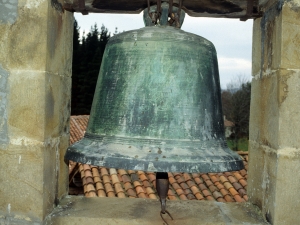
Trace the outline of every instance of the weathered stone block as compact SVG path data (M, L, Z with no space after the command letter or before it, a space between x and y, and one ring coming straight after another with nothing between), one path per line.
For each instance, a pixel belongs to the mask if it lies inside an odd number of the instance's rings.
M261 66L261 31L260 26L261 22L261 18L258 18L254 20L253 24L253 28L252 43L253 43L252 48L252 76L257 77L257 76L259 77L260 76Z
M277 88L278 84L277 73L277 72L269 76L263 76L262 79L253 79L252 82L251 100L250 115L250 140L252 140L274 148L278 148L278 136L279 116L277 94Z
M254 142L250 142L250 150L249 165L250 165L248 173L248 186L247 193L249 197L249 201L254 204L259 206L262 210L262 213L266 219L271 223L275 214L275 204L276 199L275 197L276 193L277 175L277 154L276 150L264 145L260 145Z
M7 49L9 49L9 54L4 55L7 59L7 67L14 69L27 70L38 70L45 71L45 65L47 49L46 46L47 39L44 34L47 34L47 18L48 6L48 2L45 0L40 1L18 1L18 16L14 25L10 27L8 36L6 41Z
M160 225L164 223L159 215L159 201L150 199L132 199L128 198L124 199L118 198L91 198L72 196L68 196L60 202L60 204L47 219L45 223L47 225L55 224L56 225L77 225L98 224L107 225L128 224L135 225L139 224L148 225ZM257 225L268 225L263 219L258 209L254 206L248 203L243 204L239 203L223 203L211 201L168 201L168 211L174 216L174 221L165 215L166 220L172 224L178 224L193 225L197 224L214 225L238 225L242 224Z
M0 170L5 171L5 175L0 177L1 190L0 191L0 211L7 217L12 217L24 216L36 220L41 220L45 216L43 210L43 197L44 193L43 184L43 154L44 148L43 143L37 142L31 145L25 142L21 142L17 145L10 145L7 150L4 151L0 150Z
M291 70L280 70L278 85L278 94L279 98L278 100L280 104L279 112L278 143L281 148L289 147L290 148L300 148L300 104L298 104L299 100L300 92L300 70L295 71Z
M247 194L249 198L249 201L260 208L262 208L263 204L262 200L264 195L262 186L263 180L263 176L262 171L264 167L265 160L264 159L264 153L257 142L249 140L249 165L252 165L248 167Z
M285 148L277 151L277 160L276 193L273 204L275 213L273 219L274 224L286 225L299 223L300 201L296 194L299 192L300 182L300 175L298 171L300 171L300 149L290 148Z
M69 133L69 124L70 112L71 104L70 106L71 88L71 77L65 76L61 76L54 74L46 73L45 80L45 94L46 92L45 99L45 107L43 115L45 116L45 138L54 137L58 137L64 134Z
M284 4L282 11L282 47L281 45L282 51L281 61L280 64L281 68L288 69L300 69L300 47L299 49L300 43L300 15L299 11L300 9L300 5L297 5L295 2L291 1L288 3Z
M49 14L48 27L48 31L49 35L47 37L47 63L46 68L47 72L57 74L61 76L66 76L71 77L72 71L73 35L73 25L74 19L72 13L66 11L63 13L59 13L53 9Z
M64 160L64 156L67 149L68 146L69 148L69 142L70 140L69 133L60 137L59 148L59 162L58 182L57 199L61 199L63 197L68 194L69 185L68 181L69 175L68 164L68 160L66 163Z
M9 103L8 116L9 133L10 131L11 140L16 139L21 139L24 137L38 141L43 141L44 137L45 117L45 110L46 106L45 97L45 72L41 71L23 70L11 70L9 78L9 90L8 99Z

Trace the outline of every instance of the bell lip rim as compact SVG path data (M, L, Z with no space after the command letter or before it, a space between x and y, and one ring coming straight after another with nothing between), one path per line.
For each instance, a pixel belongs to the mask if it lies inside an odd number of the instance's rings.
M242 159L237 153L232 151L233 154L224 157L218 156L224 160L206 161L167 161L159 159L155 160L147 158L137 158L131 157L124 155L104 155L98 154L98 156L92 155L88 155L86 151L80 151L80 146L74 147L74 143L73 145L69 146L64 156L65 160L70 160L76 162L97 166L120 169L131 170L135 170L157 172L177 172L200 173L215 173L232 171L236 171L244 169L244 164ZM82 143L80 141L75 143L75 146Z

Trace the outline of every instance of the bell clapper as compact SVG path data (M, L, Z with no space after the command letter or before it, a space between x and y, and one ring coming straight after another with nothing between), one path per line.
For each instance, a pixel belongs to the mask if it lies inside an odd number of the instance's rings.
M163 218L162 214L166 214L167 213L173 221L173 218L170 213L166 210L166 200L169 187L168 173L166 172L157 172L156 175L156 187L158 195L160 199L161 207L160 215L163 221L168 225L168 224L164 218Z

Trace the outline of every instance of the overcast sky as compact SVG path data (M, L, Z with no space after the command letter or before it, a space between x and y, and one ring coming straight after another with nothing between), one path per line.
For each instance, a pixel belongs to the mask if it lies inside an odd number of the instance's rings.
M208 18L190 17L186 15L183 25L181 29L187 32L190 32L201 36L211 41L215 45L217 52L221 86L223 89L233 80L238 76L243 76L250 80L251 78L251 63L252 41L252 29L253 21L249 20L245 22L242 22L238 19L224 19ZM75 18L77 21L81 31L89 32L91 27L96 23L97 23L99 30L102 24L113 34L117 26L119 32L123 31L127 31L144 27L142 13L138 14L101 14L91 13L84 16L79 13L75 13Z

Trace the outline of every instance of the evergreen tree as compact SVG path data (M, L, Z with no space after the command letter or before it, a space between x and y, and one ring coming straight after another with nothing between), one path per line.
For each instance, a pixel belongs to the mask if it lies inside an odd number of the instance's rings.
M80 106L80 102L78 101L80 93L81 88L79 84L80 84L80 36L78 24L76 20L74 22L73 42L73 53L72 72L72 88L71 107L71 113L72 115L77 114L77 110Z
M102 25L100 34L98 30L97 24L95 24L87 35L83 35L82 39L80 44L79 34L79 30L76 20L74 26L74 37L73 63L72 96L72 104L71 115L88 114L90 113L91 106L93 98L100 67L105 47L110 37L110 35L104 25Z

